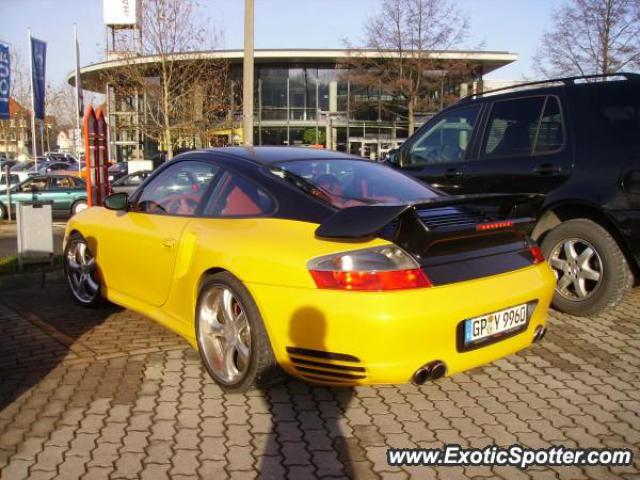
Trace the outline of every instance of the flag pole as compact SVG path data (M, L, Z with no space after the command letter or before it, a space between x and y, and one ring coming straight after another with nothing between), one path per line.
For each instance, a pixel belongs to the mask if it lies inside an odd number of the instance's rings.
M32 112L31 119L32 143L32 152L34 159L34 166L37 174L37 142L35 122L35 94L34 90L33 67L33 54L32 47L31 32L30 27L27 31L29 48L30 79Z
M75 22L74 25L75 58L76 62L75 74L76 112L76 125L75 148L78 164L78 173L81 174L80 151L79 147L81 135L81 116L84 112L81 112L80 97L81 93L79 89L80 85L79 58L79 49L77 29L77 25Z

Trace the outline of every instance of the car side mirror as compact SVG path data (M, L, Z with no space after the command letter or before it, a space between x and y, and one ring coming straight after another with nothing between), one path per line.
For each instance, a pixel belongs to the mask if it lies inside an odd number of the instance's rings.
M109 195L105 198L104 203L104 207L110 210L127 211L129 206L129 197L128 193L124 192L120 192Z
M394 165L399 166L400 162L399 159L400 161L399 149L395 148L397 149L393 149L389 150L386 156L386 162L387 162Z

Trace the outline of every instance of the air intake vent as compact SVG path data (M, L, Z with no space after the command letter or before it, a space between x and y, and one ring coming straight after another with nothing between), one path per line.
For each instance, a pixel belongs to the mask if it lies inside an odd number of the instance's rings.
M474 225L485 220L483 215L461 208L447 207L418 211L417 214L425 225L430 229L437 229L443 227L458 227L468 225Z
M295 347L287 347L287 351L291 362L294 367L302 377L313 381L349 384L354 384L366 378L366 371L357 357L347 354L299 348Z

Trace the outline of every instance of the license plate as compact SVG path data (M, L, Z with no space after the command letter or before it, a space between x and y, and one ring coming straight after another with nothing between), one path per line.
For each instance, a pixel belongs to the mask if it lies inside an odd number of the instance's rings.
M464 324L464 341L465 345L476 343L486 339L519 329L526 325L528 318L527 304L523 304L517 306L505 309L500 311L466 320Z

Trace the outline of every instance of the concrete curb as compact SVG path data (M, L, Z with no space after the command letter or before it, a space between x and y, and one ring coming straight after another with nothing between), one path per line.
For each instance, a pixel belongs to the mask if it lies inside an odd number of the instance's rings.
M5 290L9 290L32 287L43 287L48 283L59 283L64 281L64 276L63 269L61 268L52 271L17 274L5 275L0 275L0 291Z

